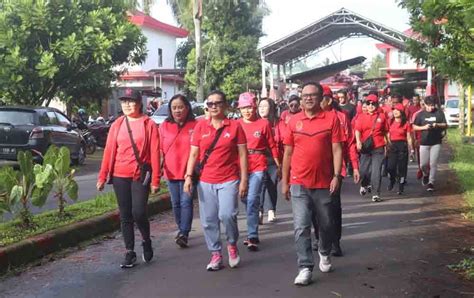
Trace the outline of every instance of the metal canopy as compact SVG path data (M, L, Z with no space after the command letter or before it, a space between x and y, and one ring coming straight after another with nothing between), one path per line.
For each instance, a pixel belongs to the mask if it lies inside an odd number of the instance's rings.
M275 64L285 64L289 62L306 56L330 45L336 41L350 37L359 36L367 36L388 44L403 50L405 49L405 42L409 37L401 32L392 29L368 19L344 8L341 9L290 35L261 48L262 58L267 62Z

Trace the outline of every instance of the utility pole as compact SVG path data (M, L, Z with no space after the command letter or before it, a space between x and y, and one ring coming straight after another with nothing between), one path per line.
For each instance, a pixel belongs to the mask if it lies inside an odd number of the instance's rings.
M199 103L204 101L204 83L203 70L202 56L201 33L202 8L202 0L193 0L193 18L195 30L195 35L196 57L196 74L197 82L196 91L196 99Z

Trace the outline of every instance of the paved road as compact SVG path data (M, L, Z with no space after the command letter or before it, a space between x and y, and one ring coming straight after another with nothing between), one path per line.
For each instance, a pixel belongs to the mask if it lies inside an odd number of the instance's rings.
M122 239L117 232L112 238L70 253L66 257L29 270L23 274L5 279L0 284L0 296L9 297L472 297L474 293L473 284L462 281L445 266L459 260L460 255L452 249L461 247L473 239L472 231L473 225L459 218L459 195L453 191L453 183L446 164L441 166L439 190L431 197L415 183L413 169L411 165L407 195L402 197L384 192L385 201L377 204L359 196L355 185L346 182L343 191L343 236L342 245L346 256L333 259L334 272L325 274L315 271L313 284L303 289L292 285L296 272L295 252L293 242L293 228L290 204L280 199L278 209L278 222L273 224L265 223L261 228L261 251L249 252L239 243L242 260L241 266L236 269L226 268L218 272L205 272L205 266L209 258L198 219L194 220L189 249L178 249L172 241L175 234L173 221L170 212L156 216L152 223L153 243L157 256L151 264L141 264L130 270L122 270L118 267L123 251ZM243 239L246 231L243 212L238 217Z

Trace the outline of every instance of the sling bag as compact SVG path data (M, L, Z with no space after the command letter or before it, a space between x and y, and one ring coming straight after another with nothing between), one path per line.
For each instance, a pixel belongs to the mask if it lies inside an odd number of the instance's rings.
M140 181L144 187L150 184L151 180L152 169L150 164L148 163L142 163L139 158L139 152L137 147L134 141L132 132L130 126L129 122L128 117L125 117L128 133L130 138L135 158L138 164L140 171Z
M210 155L213 151L217 142L221 135L224 129L224 126L217 130L215 137L209 148L205 151L205 154L202 160L203 161L197 162L194 169L193 178L194 183L196 183L200 178L203 169Z

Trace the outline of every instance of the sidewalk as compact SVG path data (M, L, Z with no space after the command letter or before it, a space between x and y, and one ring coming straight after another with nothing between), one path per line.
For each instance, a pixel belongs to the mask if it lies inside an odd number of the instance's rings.
M378 204L370 202L370 197L360 197L354 184L346 179L343 190L343 233L342 246L345 256L341 258L333 258L334 273L324 274L315 269L312 285L302 288L296 287L292 284L297 272L293 236L293 227L290 204L280 198L277 209L278 222L271 224L265 223L260 230L262 243L260 252L248 252L242 242L246 235L245 219L242 206L239 221L241 232L239 246L242 260L241 267L234 269L226 268L218 272L204 271L209 257L198 219L194 220L189 249L178 249L173 241L175 227L171 212L160 215L152 221L152 233L156 257L150 265L139 261L139 265L129 270L121 270L119 266L124 248L121 237L117 232L113 238L71 253L63 258L29 270L23 274L0 281L0 297L342 297L472 297L474 293L474 284L463 281L447 269L446 265L458 262L460 257L453 249L472 245L474 224L460 219L460 196L454 192L452 174L447 168L447 164L442 164L439 173L438 191L431 196L423 190L414 177L414 165L410 166L409 182L405 196L389 195L385 189L388 181L383 181L384 190L381 196L387 200ZM141 254L141 246L137 244L137 253Z

